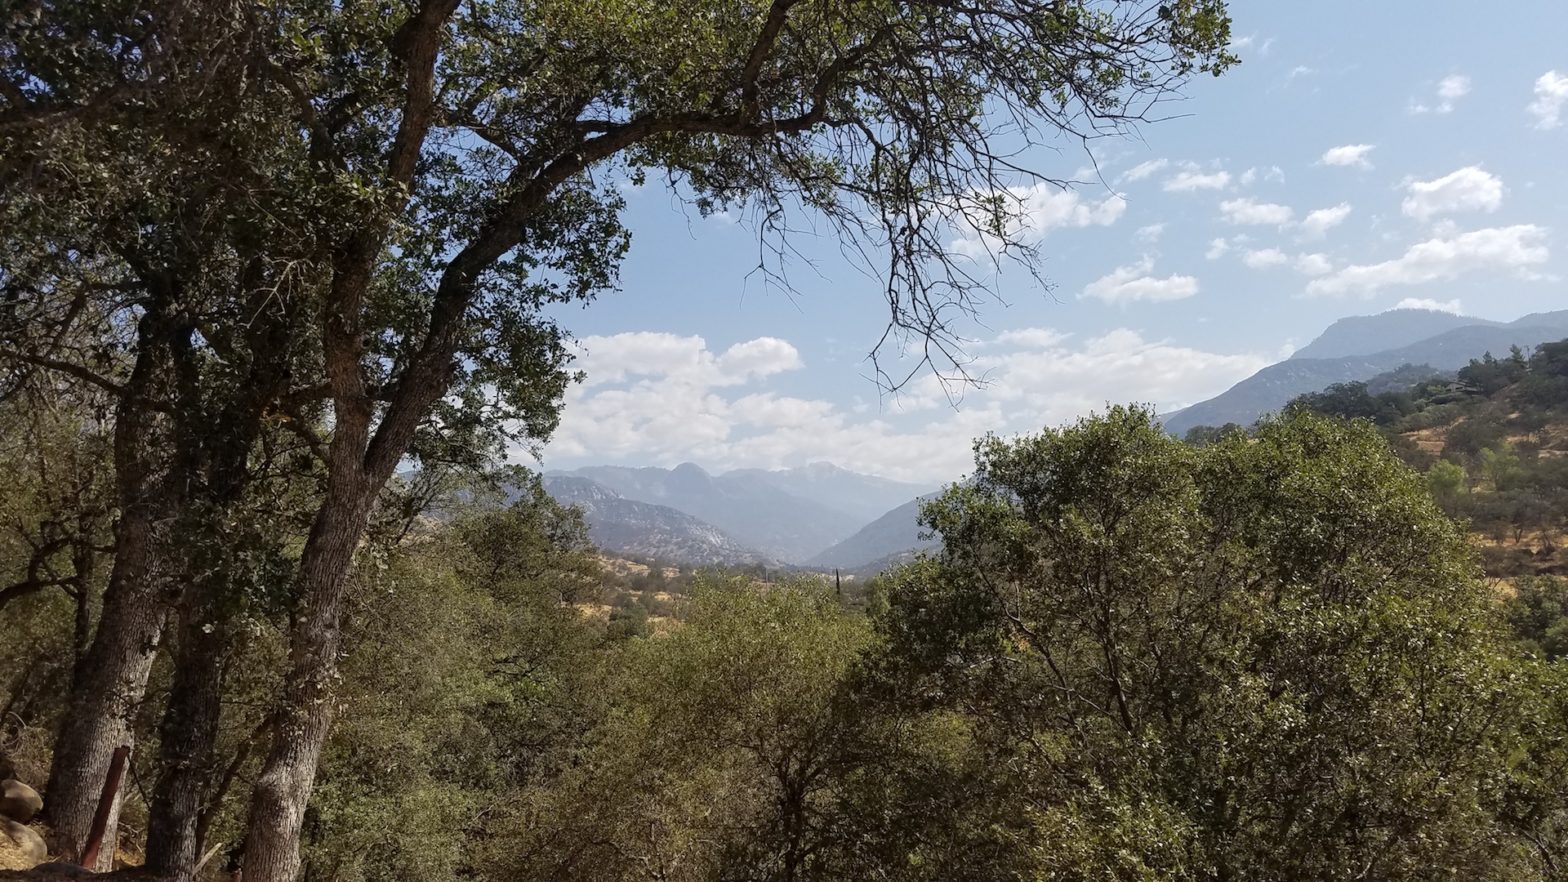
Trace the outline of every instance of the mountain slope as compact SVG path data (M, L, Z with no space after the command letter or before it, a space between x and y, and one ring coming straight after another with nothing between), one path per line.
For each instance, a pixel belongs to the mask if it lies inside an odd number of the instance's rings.
M607 552L695 565L743 566L760 563L772 565L776 563L763 553L747 547L714 526L673 508L628 499L587 478L557 475L544 477L545 490L560 503L577 506L582 510L594 543Z
M1412 309L1397 309L1369 316L1355 316L1339 319L1309 344L1292 354L1294 359L1326 359L1359 356L1410 345L1457 328L1480 325L1497 326L1503 324L1439 311Z
M716 527L744 545L779 560L792 563L802 561L851 534L865 519L780 489L771 482L747 475L714 477L695 464L685 463L673 469L594 466L556 474L588 478L627 499L672 508Z
M931 491L933 487L900 482L850 471L827 462L816 462L803 467L779 470L741 469L724 473L719 479L726 481L756 481L799 498L808 499L850 515L864 523L876 518L893 508Z
M804 565L819 568L861 569L879 561L893 558L912 550L931 547L938 544L937 540L921 538L922 529L918 523L920 505L927 497L921 497L894 508L841 542L810 558Z
M1527 350L1541 343L1561 338L1568 329L1568 311L1534 314L1506 324L1476 320L1410 344L1365 354L1331 358L1293 357L1262 370L1216 397L1163 417L1166 430L1178 436L1198 425L1250 424L1264 414L1281 408L1296 395L1317 391L1335 383L1366 380L1405 364L1426 365L1439 370L1455 370L1486 351L1502 355L1515 345ZM1336 351L1346 345L1353 336L1341 334L1322 351ZM1302 352L1314 349L1316 341Z

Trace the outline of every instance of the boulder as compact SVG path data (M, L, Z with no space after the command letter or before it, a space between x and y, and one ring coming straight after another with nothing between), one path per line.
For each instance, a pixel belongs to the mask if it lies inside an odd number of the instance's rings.
M42 808L42 799L34 789L26 784L14 779L0 780L0 815L22 824L29 824Z
M29 870L45 861L47 857L47 848L42 838L32 828L8 819L0 818L0 869L15 870Z

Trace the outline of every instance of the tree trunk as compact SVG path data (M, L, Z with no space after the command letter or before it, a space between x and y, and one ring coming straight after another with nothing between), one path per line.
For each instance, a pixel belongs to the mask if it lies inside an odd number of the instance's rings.
M178 494L158 481L159 471L153 466L159 446L158 418L146 403L160 379L167 349L164 318L151 310L139 321L136 364L116 409L114 436L115 482L120 515L115 534L114 557L96 632L78 671L52 759L45 809L52 831L52 851L65 860L78 861L91 828L98 800L115 748L133 745L135 712L142 700L166 616L167 600L157 588L157 533L161 520L179 507ZM119 799L108 821L108 842L98 869L109 869L115 849Z
M223 685L223 661L230 634L222 613L213 607L211 590L192 586L181 609L173 680L160 731L160 772L152 795L147 841L146 866L168 879L185 882L194 878L201 846L198 825L219 731Z
M363 474L337 481L319 511L300 561L302 611L293 628L290 667L271 747L253 791L243 861L244 882L295 882L300 874L300 834L318 763L330 727L333 711L333 682L337 674L341 609L347 573L355 550L367 524L369 511L380 484Z
M122 518L113 569L106 592L100 626L81 669L82 676L72 696L55 749L47 792L47 812L53 836L53 851L64 860L78 860L88 836L99 797L114 749L134 743L133 719L146 687L165 617L164 599L153 587L153 526L149 512L133 509ZM107 847L96 869L108 870L115 849ZM116 841L118 807L109 820L108 842Z

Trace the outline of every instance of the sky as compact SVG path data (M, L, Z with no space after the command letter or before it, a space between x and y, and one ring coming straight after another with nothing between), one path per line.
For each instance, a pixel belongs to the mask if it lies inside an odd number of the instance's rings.
M1322 0L1312 3L1235 0L1233 33L1242 64L1221 78L1203 78L1130 137L1065 145L1030 156L1032 167L1079 185L1031 189L1023 234L1040 243L1048 289L1022 270L1004 270L978 320L962 327L970 371L984 386L954 389L923 373L893 396L879 388L867 358L887 323L880 282L842 257L838 242L825 233L796 235L787 291L760 279L757 230L730 216L704 218L653 184L629 192L626 220L633 236L618 292L557 316L576 339L585 380L568 393L561 425L537 464L556 470L590 464L785 468L824 460L860 472L928 484L952 481L970 470L973 438L1060 425L1112 403L1145 402L1163 413L1210 397L1307 343L1337 318L1417 305L1498 320L1568 306L1568 8L1566 0L1523 0L1488 8L1445 0ZM951 246L961 254L983 244L960 237Z

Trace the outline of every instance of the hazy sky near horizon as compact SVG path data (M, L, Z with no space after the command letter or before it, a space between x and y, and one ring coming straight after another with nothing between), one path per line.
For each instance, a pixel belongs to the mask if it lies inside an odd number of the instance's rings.
M965 326L972 371L989 382L953 401L931 376L919 378L896 397L880 395L866 357L886 324L879 282L845 260L831 236L797 235L788 292L761 283L757 232L734 217L701 218L656 184L629 192L627 220L634 236L619 292L558 316L580 342L586 381L569 391L561 427L544 452L547 469L596 464L776 468L826 460L857 471L924 482L948 481L967 471L973 437L1057 425L1111 402L1147 402L1165 412L1211 396L1312 339L1336 318L1414 304L1502 320L1568 303L1568 1L1525 0L1486 10L1455 2L1327 0L1310 4L1236 0L1232 5L1240 66L1222 78L1198 81L1132 138L1067 143L1032 156L1034 168L1082 183L1066 189L1043 186L1029 193L1028 234L1042 242L1049 291L1020 270L1004 270L980 323Z

